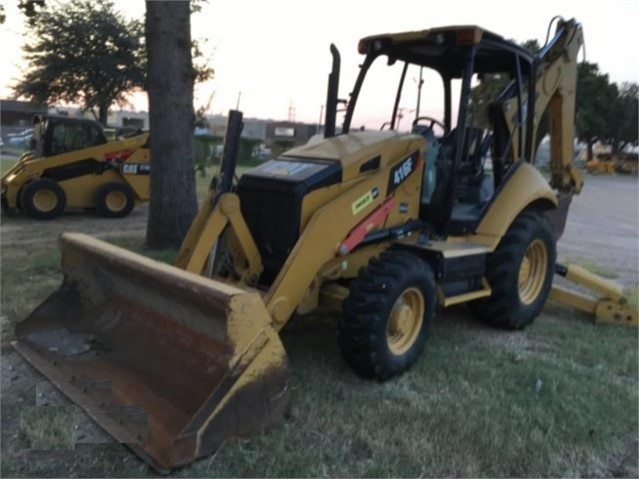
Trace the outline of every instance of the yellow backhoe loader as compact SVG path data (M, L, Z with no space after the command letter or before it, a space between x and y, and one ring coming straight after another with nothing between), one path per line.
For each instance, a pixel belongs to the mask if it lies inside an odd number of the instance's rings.
M108 141L100 124L95 121L58 116L35 116L34 121L34 133L31 150L21 156L17 163L0 178L2 210L8 214L14 214L19 210L36 219L53 219L68 209L94 209L100 216L118 218L129 214L137 202L149 200L149 166L148 133L140 133L127 138Z
M332 45L333 69L329 77L324 139L297 147L253 169L234 182L234 164L241 127L241 112L231 112L219 175L186 236L173 267L165 265L81 234L61 235L63 285L16 328L16 349L121 443L126 443L156 469L170 469L215 451L226 438L256 433L281 422L287 407L287 358L278 334L296 312L302 314L321 308L339 312L340 347L347 363L361 376L384 381L407 370L423 352L435 309L466 302L473 314L493 327L518 330L533 322L551 292L554 272L598 288L605 298L591 299L556 289L553 296L618 324L636 323L637 315L616 288L574 267L556 265L556 242L563 232L570 199L582 189L582 180L572 162L577 59L583 32L576 20L558 20L554 36L537 56L493 33L471 25L366 37L359 42L359 52L365 56L347 105L341 131L336 134L340 56ZM396 97L388 114L388 131L350 131L360 94L372 65L401 67ZM435 71L442 79L444 113L441 118L416 116L410 132L398 132L400 98L410 82L406 73L410 65ZM532 164L539 117L548 108L550 116L552 174L549 182ZM483 105L471 102L473 82L490 73L506 74L513 80L497 99ZM459 108L453 113L453 85L459 85Z

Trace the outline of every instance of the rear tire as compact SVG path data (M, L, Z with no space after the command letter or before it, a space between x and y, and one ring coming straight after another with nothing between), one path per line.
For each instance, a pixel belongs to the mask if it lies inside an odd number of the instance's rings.
M60 215L64 212L66 205L66 195L64 191L57 182L47 178L38 178L24 185L20 192L20 207L23 211L34 219L43 220L47 220L52 219Z
M99 187L96 192L95 203L96 212L101 216L109 218L121 218L127 216L132 210L134 206L134 194L131 188L127 184L116 182L109 182Z
M424 349L437 300L434 276L430 266L418 257L403 251L389 251L372 260L351 283L349 296L343 301L343 312L339 325L341 350L346 361L359 375L383 381L404 372L415 362Z
M474 315L491 326L514 330L522 329L534 321L541 311L548 297L551 288L556 258L556 246L552 227L546 216L541 211L525 211L515 219L495 251L487 259L486 277L492 289L492 293L490 297L470 302L469 307Z

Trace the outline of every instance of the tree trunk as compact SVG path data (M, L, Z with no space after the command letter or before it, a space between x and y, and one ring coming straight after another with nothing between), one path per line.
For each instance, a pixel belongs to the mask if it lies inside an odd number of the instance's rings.
M190 1L158 1L146 0L146 41L148 56L148 89L150 126L151 192L147 233L147 245L152 248L178 248L198 210L195 188L195 169L193 141L195 117L193 103L194 73L191 56Z
M593 142L595 142L591 139L590 138L587 142L587 161L591 161L593 157Z
M109 105L104 104L100 104L99 107L98 111L99 116L98 120L103 127L107 127L108 115Z

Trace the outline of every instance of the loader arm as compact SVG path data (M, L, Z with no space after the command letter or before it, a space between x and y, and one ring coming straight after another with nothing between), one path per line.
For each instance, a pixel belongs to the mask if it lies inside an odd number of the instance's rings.
M175 261L177 267L196 274L202 274L216 243L226 226L230 224L235 234L246 260L247 266L241 275L241 281L247 284L254 284L262 270L262 262L260 254L246 223L240 212L239 198L234 193L227 193L221 196L218 208L213 207L214 191L209 192L182 244Z
M272 326L278 331L285 325L310 291L317 292L320 286L315 279L324 265L340 254L340 247L349 234L369 218L375 218L367 228L384 224L391 210L383 205L392 197L403 192L388 192L389 178L394 167L406 160L404 155L417 150L422 141L418 136L406 144L407 150L397 160L390 162L378 172L363 179L356 180L344 185L334 198L313 213L276 277L264 295L264 302L272 320ZM238 196L232 192L224 195L215 207L212 201L214 193L210 192L189 231L178 254L175 265L180 268L196 274L202 274L210 255L227 226L232 229L237 245L241 251L240 261L234 261L234 267L243 259L247 266L239 276L237 283L240 287L255 285L263 266L261 256L241 211ZM423 159L415 153L410 154L415 157L416 165L405 185L418 192L424 165ZM353 208L359 201L370 196L366 206L355 214Z

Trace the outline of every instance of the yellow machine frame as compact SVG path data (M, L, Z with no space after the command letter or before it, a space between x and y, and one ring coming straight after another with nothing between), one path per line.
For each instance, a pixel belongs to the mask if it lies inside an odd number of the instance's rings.
M0 179L2 191L2 205L6 212L13 213L20 208L20 193L25 185L37 179L51 177L62 189L66 198L66 208L78 209L83 208L95 208L96 192L105 183L120 183L130 188L136 202L148 201L150 192L149 185L150 160L148 146L148 132L133 137L107 142L99 145L51 156L38 156L38 152L26 153ZM93 169L85 168L77 174L82 163L93 162ZM64 118L66 123L74 120ZM88 120L77 120L83 124Z

